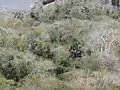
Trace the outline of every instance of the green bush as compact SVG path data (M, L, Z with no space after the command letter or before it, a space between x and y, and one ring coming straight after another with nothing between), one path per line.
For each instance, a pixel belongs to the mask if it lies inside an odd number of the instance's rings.
M74 39L73 32L74 34L74 29L79 29L77 27L71 26L75 24L72 24L70 20L65 20L67 21L62 21L61 23L57 23L53 24L52 25L49 30L48 32L51 42L55 42L61 44L65 44L72 43L70 42Z
M8 43L9 39L10 38L8 38L6 33L0 32L0 47L6 47Z
M34 53L35 54L39 56L41 56L45 58L53 58L53 52L51 50L50 44L48 42L44 42L39 40L40 41L36 41L36 45L37 44L35 48Z
M71 64L69 60L68 56L64 55L58 56L60 55L56 56L54 59L54 62L56 66L55 72L57 76L58 75L61 74L65 72L68 72L71 66Z
M11 46L16 49L23 52L27 50L28 50L28 43L26 38L24 37L15 37L17 38L12 38L12 40L10 42Z
M18 50L19 51L23 52L28 50L28 42L26 38L24 37L19 37L21 36L15 37L9 37L6 33L6 36L1 36L0 39L0 47L9 48L13 48Z
M73 58L71 59L78 58L82 58L82 57L84 54L85 53L83 49L84 45L84 42L82 40L81 42L76 39L74 39L70 46L69 51L69 57Z
M22 78L30 73L31 67L31 62L27 61L29 62L24 62L26 61L19 58L15 57L12 55L4 55L6 56L2 55L4 56L0 56L0 72L6 77L4 78L10 79L14 79L12 80L18 81Z
M120 90L120 86L119 85L111 84L109 85L107 85L103 88L100 89L104 90Z
M112 18L117 20L119 18L119 14L117 13L112 13L111 12L110 17L112 17Z
M70 8L71 10L71 4L64 4L66 5L58 6L60 5L55 6L55 10L54 11L50 10L44 14L47 16L45 16L46 20L43 20L48 23L48 22L52 22L56 20L67 19L71 19L71 15L70 12L71 14Z
M119 21L120 19L120 12L114 11L110 12L106 12L107 14L105 15L109 16L114 19Z
M13 80L7 80L7 79L3 77L1 78L0 79L0 84L4 84L15 85L15 81Z
M79 4L81 3L79 2L75 3L69 3L68 5L68 3L64 5L60 6L57 6L54 11L51 15L46 15L50 17L47 18L51 21L64 19L68 19L75 18L84 20L87 19L92 20L97 16L99 16L103 14L102 11L102 9L97 7L94 9L90 9L89 7L82 5L84 4Z

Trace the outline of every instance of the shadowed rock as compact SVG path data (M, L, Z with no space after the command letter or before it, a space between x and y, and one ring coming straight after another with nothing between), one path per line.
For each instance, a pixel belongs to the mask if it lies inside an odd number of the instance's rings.
M114 7L113 8L115 11L117 8L117 11L120 11L120 0L102 0L103 2L103 4L108 4Z
M54 0L45 0L47 1L43 1L43 5L44 5L51 3L56 1Z
M119 1L120 0L111 0L112 5L116 6L120 6Z
M113 8L117 7L117 11L120 11L120 0L111 0L111 5L112 3Z

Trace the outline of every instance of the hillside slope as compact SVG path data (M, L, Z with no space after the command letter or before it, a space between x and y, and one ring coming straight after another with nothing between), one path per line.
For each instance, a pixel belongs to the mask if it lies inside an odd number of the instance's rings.
M82 2L75 2L73 3L67 3L62 6L58 5L54 6L54 9L45 7L44 9L45 11L38 17L38 21L31 19L27 13L25 17L22 21L18 19L11 18L10 16L11 14L5 16L1 11L0 15L1 19L0 26L0 90L99 90L119 90L120 88L120 57L119 58L120 52L120 13L112 12L107 9L102 9L101 6L92 8L91 3L87 4ZM5 19L1 17L9 17L11 19Z

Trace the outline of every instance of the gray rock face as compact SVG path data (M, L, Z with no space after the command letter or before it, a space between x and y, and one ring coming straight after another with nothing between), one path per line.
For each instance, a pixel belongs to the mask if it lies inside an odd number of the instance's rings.
M119 6L120 6L119 1L120 3L120 0L111 0L112 5Z

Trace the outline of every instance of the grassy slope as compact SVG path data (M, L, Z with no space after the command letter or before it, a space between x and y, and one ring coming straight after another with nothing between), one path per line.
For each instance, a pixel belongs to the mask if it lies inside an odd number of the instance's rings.
M120 33L119 28L120 30L120 23L116 20L110 17L105 15L99 16L96 15L93 20L84 19L72 17L72 19L64 19L56 20L52 23L48 23L44 22L40 25L36 27L31 28L27 26L27 27L23 26L15 27L14 29L14 26L6 27L2 22L1 29L1 34L0 39L1 37L4 42L0 42L1 48L0 55L13 55L16 57L14 61L15 63L20 61L22 60L26 62L30 61L31 63L32 61L33 70L30 74L21 79L17 84L17 90L28 90L26 89L35 90L78 90L85 90L95 90L98 88L101 90L115 90L119 90L119 83L120 85L119 76L119 68L120 70L119 56L117 52L116 54L116 46L114 42L119 41ZM40 39L44 44L45 42L43 41L47 41L52 49L52 51L61 56L68 53L69 43L65 44L61 44L60 42L52 43L51 43L50 39L49 32L56 32L56 25L60 31L66 34L63 35L66 40L67 40L67 36L71 35L79 40L83 40L85 44L85 48L90 48L93 52L92 56L86 56L82 59L84 60L88 60L87 59L91 60L93 68L96 68L96 66L92 60L100 60L101 63L102 61L102 66L99 70L95 71L91 71L87 68L92 68L89 63L90 62L84 62L84 67L77 69L71 69L73 70L62 74L57 78L54 73L51 74L48 70L56 67L52 60L48 59L50 58L37 57L24 47L27 43L26 38L29 37L40 37ZM0 90L8 90L12 88L11 90L13 90L14 86L8 86L15 83L10 81L4 80L1 85ZM18 38L18 43L16 40L14 45L13 41L14 41L13 37ZM26 50L24 51L20 51L23 50L18 48L22 48ZM22 36L19 36L19 33L22 33ZM54 34L59 35L59 32ZM62 79L63 80L59 80L58 78ZM80 62L79 60L77 63ZM19 56L20 58L17 57ZM79 88L84 88L82 89Z

